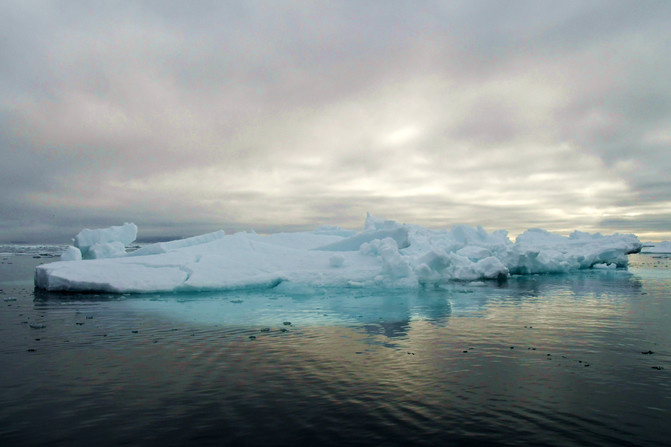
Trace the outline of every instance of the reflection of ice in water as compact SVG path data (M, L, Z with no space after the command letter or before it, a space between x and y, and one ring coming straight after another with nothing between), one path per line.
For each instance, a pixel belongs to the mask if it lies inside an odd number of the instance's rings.
M427 319L439 321L447 318L450 313L449 293L442 291L370 291L354 289L315 289L308 291L303 286L300 290L285 289L256 291L161 295L152 297L132 296L127 301L132 307L176 319L207 324L280 327L285 320L294 324L324 325L408 322L412 319Z
M612 271L594 271L555 275L519 276L500 283L493 281L482 284L453 283L439 287L411 291L401 290L342 288L312 288L307 286L284 283L271 290L180 294L132 295L126 296L126 302L134 308L173 319L208 325L257 326L280 327L285 320L294 324L325 325L356 324L379 324L389 336L406 331L403 327L413 320L426 320L445 325L450 316L477 312L489 304L502 302L521 303L541 297L549 298L563 296L577 298L600 296L627 297L642 287L632 274L622 270Z

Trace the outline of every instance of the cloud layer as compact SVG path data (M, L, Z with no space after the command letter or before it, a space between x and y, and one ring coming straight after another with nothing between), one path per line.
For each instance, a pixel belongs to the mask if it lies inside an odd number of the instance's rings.
M141 237L180 236L218 229L295 230L327 223L359 228L366 211L398 220L438 227L467 223L519 232L533 226L558 231L634 232L651 239L671 239L671 112L670 3L605 1L547 2L257 2L14 2L0 4L0 187L0 241L65 240L82 227L137 222Z

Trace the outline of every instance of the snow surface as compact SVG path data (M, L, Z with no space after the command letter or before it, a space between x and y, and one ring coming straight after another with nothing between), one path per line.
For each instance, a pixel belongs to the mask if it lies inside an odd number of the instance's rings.
M288 283L317 287L359 287L414 288L454 281L504 280L512 274L558 273L590 268L621 268L627 265L627 254L640 251L641 244L636 236L628 234L607 236L577 232L565 237L537 229L528 230L512 242L503 230L488 233L481 227L458 225L449 230L435 230L376 218L369 215L363 232L354 233L334 227L322 227L312 232L280 233L265 236L244 232L227 235L222 231L180 240L150 245L128 254L120 254L119 250L94 250L96 244L118 247L135 239L136 227L132 224L100 230L89 230L75 240L83 254L96 259L71 260L39 265L35 272L35 287L53 291L102 292L145 292L202 291L269 288Z

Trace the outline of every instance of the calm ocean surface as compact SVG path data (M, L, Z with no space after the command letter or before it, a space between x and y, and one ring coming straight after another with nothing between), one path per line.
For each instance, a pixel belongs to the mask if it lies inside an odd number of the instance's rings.
M57 260L61 247L2 246L0 260L0 445L97 445L452 445L659 446L671 443L671 258L631 254L629 271L587 271L574 274L515 277L506 283L481 286L453 284L439 290L381 291L358 289L318 290L282 285L270 291L188 294L116 295L70 295L35 292L32 281L34 265Z

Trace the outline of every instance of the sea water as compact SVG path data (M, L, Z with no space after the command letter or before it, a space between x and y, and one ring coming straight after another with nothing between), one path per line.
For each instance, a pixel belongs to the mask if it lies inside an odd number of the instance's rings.
M409 292L359 288L313 289L285 284L270 290L217 293L123 295L45 293L33 289L33 267L54 260L63 247L5 246L0 251L0 445L390 445L665 445L671 437L671 259L662 256L630 255L629 270L589 270L566 275L517 276L504 282L456 283Z

